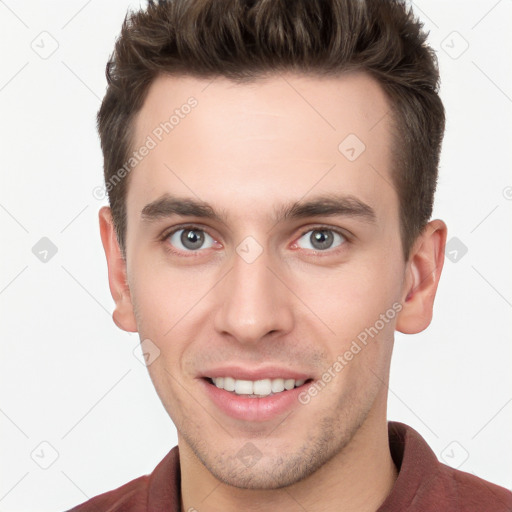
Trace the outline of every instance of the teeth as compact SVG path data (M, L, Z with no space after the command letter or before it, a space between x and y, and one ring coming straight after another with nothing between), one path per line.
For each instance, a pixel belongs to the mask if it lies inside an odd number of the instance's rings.
M234 392L239 395L247 395L253 397L264 397L300 386L304 384L305 380L284 379L280 378L274 379L266 379L254 381L246 380L238 380L231 377L217 377L215 378L211 378L216 387L229 391Z
M294 388L295 384L295 380L293 379L288 379L284 381L284 386L286 390L290 390Z
M273 393L276 393L284 391L285 388L283 379L273 379L271 382L271 389Z
M228 391L235 391L235 379L234 379L230 377L219 377L221 378L217 378L217 382L214 383L219 386L223 386L223 390L224 389ZM222 382L223 379L223 384Z
M245 394L243 395L253 394L253 382L248 380L236 380L235 383L235 393L238 394Z
M269 395L272 391L271 386L271 380L269 379L266 379L262 380L254 381L253 386L253 394L261 395L265 396Z

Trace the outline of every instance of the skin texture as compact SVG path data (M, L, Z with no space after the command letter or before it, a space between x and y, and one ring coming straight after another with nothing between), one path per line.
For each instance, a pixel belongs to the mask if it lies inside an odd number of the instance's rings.
M160 399L177 428L182 476L182 509L213 510L309 510L375 511L392 489L397 473L389 452L386 418L387 386L395 330L413 334L428 327L443 262L446 227L442 221L431 221L416 242L407 262L402 257L397 195L392 185L390 105L376 81L361 72L329 79L292 74L277 75L249 84L235 84L225 79L205 80L189 77L157 77L135 122L134 147L140 147L156 127L192 96L199 102L130 173L127 200L126 260L121 257L108 207L100 211L100 228L108 263L110 288L116 304L114 320L121 329L139 332L141 340L150 339L161 352L147 368ZM262 422L239 421L224 414L204 393L198 375L221 364L231 363L256 369L274 365L306 373L317 382L358 336L395 305L401 309L315 397L274 419ZM355 215L321 215L276 221L275 214L286 205L332 193L359 199L375 211L374 221ZM167 194L208 202L223 220L176 216L147 220L141 214L144 207ZM204 249L189 251L167 233L189 223L209 235ZM340 231L331 248L315 251L309 236L321 226ZM350 161L337 147L351 133L367 146L357 159ZM250 235L263 252L250 264L235 249ZM247 468L236 455L250 441L263 456Z

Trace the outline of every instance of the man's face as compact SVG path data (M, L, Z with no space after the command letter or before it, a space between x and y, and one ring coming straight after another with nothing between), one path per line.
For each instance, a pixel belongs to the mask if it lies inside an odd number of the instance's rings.
M132 172L127 197L126 259L128 284L140 338L159 354L149 366L150 375L164 406L177 427L181 451L193 453L217 479L237 487L276 488L299 481L333 458L365 426L369 432L385 415L387 380L396 318L392 308L404 300L404 269L399 223L399 204L391 179L392 160L389 106L378 84L362 73L324 80L288 74L240 86L221 78L210 81L193 78L159 77L151 87L135 125L134 148L144 145L149 134L157 144ZM252 391L261 394L282 388L280 377L306 383L296 389L277 392L265 398L249 397L215 387L208 378L221 376L229 389L232 379L262 381ZM154 131L193 96L198 105L182 110L170 133ZM297 208L321 198L333 200L313 209ZM213 210L191 210L189 202L208 203ZM186 211L170 200L188 201ZM252 383L235 383L239 392Z

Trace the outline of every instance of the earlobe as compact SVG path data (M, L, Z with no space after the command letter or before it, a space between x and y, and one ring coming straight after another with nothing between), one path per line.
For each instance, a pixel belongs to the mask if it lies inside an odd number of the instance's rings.
M127 281L126 262L121 253L116 235L110 208L108 207L101 207L99 214L100 233L107 261L109 285L112 296L115 302L115 309L112 316L115 324L121 329L130 332L137 332L137 327L129 287Z
M444 254L447 232L447 228L444 222L440 220L435 220L428 223L422 233L415 242L407 263L402 300L403 307L397 319L396 329L402 333L411 334L423 331L430 323L432 319L433 305L444 261Z

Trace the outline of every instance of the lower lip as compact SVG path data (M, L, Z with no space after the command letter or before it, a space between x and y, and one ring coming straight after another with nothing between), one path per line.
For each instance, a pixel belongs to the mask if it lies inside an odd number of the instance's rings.
M210 383L205 379L200 379L208 396L225 414L235 419L253 422L261 422L270 420L292 410L294 406L300 406L298 398L299 394L307 387L308 383L298 387L265 397L257 398L250 398L246 396L237 394L221 389Z

